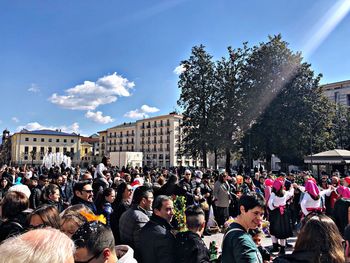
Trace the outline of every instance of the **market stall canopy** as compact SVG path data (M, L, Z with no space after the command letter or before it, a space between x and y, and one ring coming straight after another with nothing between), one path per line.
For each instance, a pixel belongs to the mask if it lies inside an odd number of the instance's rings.
M306 163L321 164L350 164L350 151L341 149L333 149L335 150L326 151L304 157L304 161Z

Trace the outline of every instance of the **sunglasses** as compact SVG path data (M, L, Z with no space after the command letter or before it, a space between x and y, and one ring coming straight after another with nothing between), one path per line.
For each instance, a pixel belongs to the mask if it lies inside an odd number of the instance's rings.
M88 263L92 261L93 259L97 258L102 254L103 250L99 252L94 255L92 255L94 256L90 258L86 261L78 261L74 260L75 263Z
M82 192L91 193L89 194L93 193L93 190L81 190L81 192Z

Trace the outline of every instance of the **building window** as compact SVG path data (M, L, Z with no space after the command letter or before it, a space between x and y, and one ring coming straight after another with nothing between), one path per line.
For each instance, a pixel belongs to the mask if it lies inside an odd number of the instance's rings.
M339 101L339 92L335 92L334 95L334 99L335 103L338 103Z
M74 148L73 147L71 148L70 149L71 158L74 154Z
M49 137L48 142L52 142L52 139L50 138Z
M119 151L122 151L122 146L120 146L119 149Z
M24 149L25 154L28 154L29 150L29 147L27 146L25 146Z
M64 139L64 143L67 143L67 139Z
M88 149L86 147L85 149L85 154L89 153L88 152Z
M60 143L60 139L56 139L57 144L59 141Z
M40 147L40 153L43 154L44 154L44 147Z
M49 147L48 150L49 153L53 152L52 151L52 147Z
M37 138L33 138L33 141L36 142L37 140Z
M59 147L56 147L56 152L57 154L60 150Z
M43 138L41 138L41 142L45 142L45 139Z
M29 137L28 139L26 136L25 141L29 141Z

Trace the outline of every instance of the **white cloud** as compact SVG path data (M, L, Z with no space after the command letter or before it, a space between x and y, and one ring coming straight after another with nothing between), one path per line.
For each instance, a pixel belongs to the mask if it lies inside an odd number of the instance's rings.
M32 83L30 88L28 88L28 91L31 92L35 93L40 92L40 88L36 85L38 84Z
M86 118L91 119L95 122L105 124L113 122L115 120L112 117L108 116L103 116L102 112L100 111L95 112L89 111L85 114L85 116Z
M99 78L96 82L88 81L84 81L84 83L71 88L64 91L68 94L66 95L59 95L55 92L49 99L49 101L63 108L74 110L95 110L98 106L111 103L116 101L118 96L122 97L126 97L131 95L130 90L135 86L134 82L131 82L127 79L122 77L116 73Z
M186 69L184 65L183 64L178 66L172 71L176 74L179 75L185 71L186 71Z
M149 117L150 116L146 113L154 113L159 111L159 109L155 107L153 107L146 105L142 105L140 109L136 109L128 112L125 114L124 113L124 117L135 119L140 119Z
M159 111L159 109L155 107L151 107L147 105L143 105L141 108L142 111L146 113L154 113Z
M36 122L27 123L27 124L23 126L18 126L16 130L19 132L20 131L23 129L32 130L41 130L45 129L52 130L60 130L63 132L71 133L74 132L78 134L80 133L79 128L79 124L76 122L72 124L69 126L64 125L56 127L54 126L44 126L37 122Z
M149 117L148 116L147 114L137 109L135 110L130 111L125 114L124 113L124 117L135 119L140 119Z
M12 117L12 121L16 123L20 122L18 121L20 120L16 117Z

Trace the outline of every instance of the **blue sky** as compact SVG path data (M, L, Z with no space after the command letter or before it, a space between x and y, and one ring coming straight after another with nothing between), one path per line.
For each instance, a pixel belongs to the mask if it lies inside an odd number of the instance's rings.
M349 0L331 1L287 0L218 0L116 1L92 1L86 0L64 1L0 1L0 80L1 95L0 129L8 128L12 134L22 128L34 129L58 128L68 132L74 131L86 135L123 123L146 117L169 113L175 109L179 93L177 86L178 76L174 71L182 59L187 59L194 45L205 44L207 51L217 59L226 55L227 46L240 47L245 40L251 45L267 40L267 36L280 33L294 51L301 51L316 73L323 73L322 84L350 79L350 56L349 41L350 31Z

